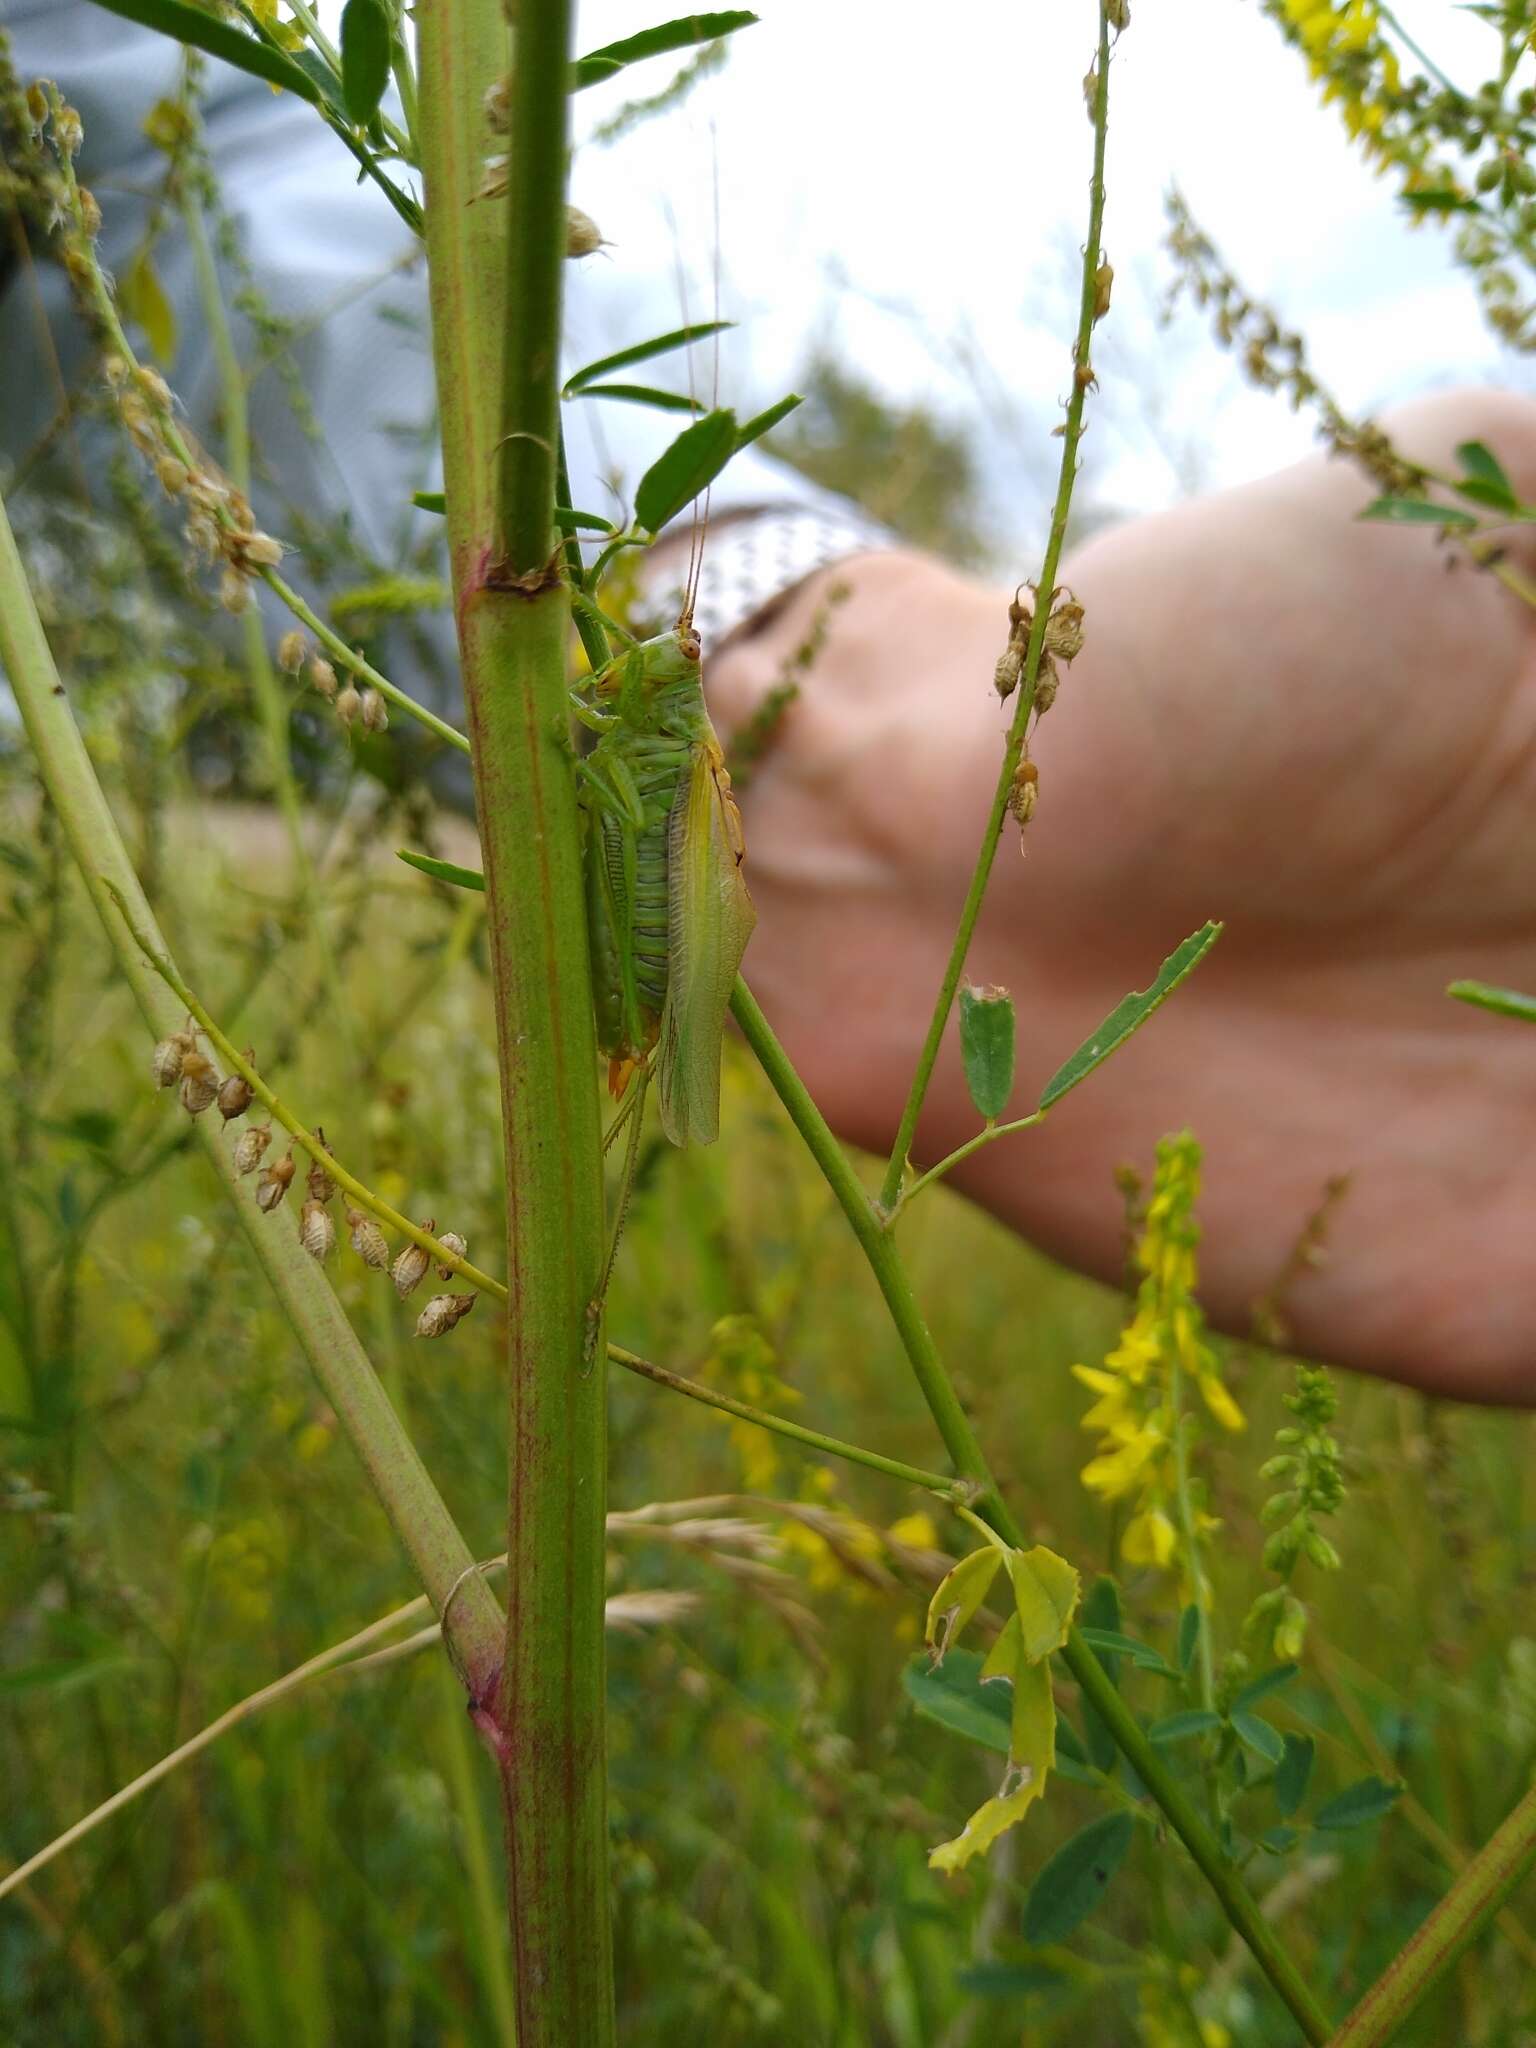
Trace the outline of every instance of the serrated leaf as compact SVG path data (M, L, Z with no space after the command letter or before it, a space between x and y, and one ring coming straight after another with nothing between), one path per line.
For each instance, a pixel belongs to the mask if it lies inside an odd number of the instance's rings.
M1036 1545L1027 1552L1008 1551L1007 1563L1022 1633L1022 1656L1033 1665L1063 1646L1080 1596L1080 1576L1068 1562L1046 1547Z
M801 395L790 393L740 426L737 439L738 451L770 431L804 402Z
M758 16L747 11L737 10L691 15L663 23L584 55L572 66L571 91L579 91L613 77L630 64L721 38L757 22Z
M903 1671L903 1687L917 1711L955 1734L1006 1756L1010 1737L1011 1699L1002 1686L983 1686L980 1675L985 1660L975 1651L952 1649L941 1666L931 1670L926 1657L919 1656L910 1661Z
M1279 1665L1262 1674L1239 1691L1232 1702L1233 1709L1242 1709L1252 1705L1272 1692L1286 1685L1298 1674L1299 1666L1294 1661Z
M1006 989L965 986L959 994L959 1025L963 1066L971 1099L979 1115L991 1123L1005 1110L1013 1085L1016 1037L1015 1005Z
M1134 1836L1134 1822L1128 1814L1121 1812L1102 1816L1079 1831L1052 1856L1034 1880L1026 1902L1023 1925L1025 1940L1037 1948L1063 1942L1098 1907L1112 1878L1124 1862Z
M312 104L320 102L320 89L302 67L293 59L185 0L94 0L96 4L117 15L218 58L243 71L289 91Z
M619 383L590 383L569 394L570 398L602 398L644 405L659 410L699 413L705 410L702 401L657 387Z
M1150 1724L1146 1731L1149 1740L1155 1744L1173 1744L1221 1728L1222 1722L1220 1715L1208 1710L1198 1709L1172 1714Z
M1212 920L1191 936L1166 958L1152 984L1144 991L1130 993L1114 1008L1098 1029L1052 1077L1041 1094L1039 1109L1047 1110L1115 1052L1189 976L1219 938L1223 925Z
M1341 1831L1373 1823L1388 1813L1402 1795L1404 1786L1389 1784L1374 1774L1356 1782L1320 1808L1313 1816L1313 1826L1322 1830Z
M1177 1639L1176 1657L1180 1670L1186 1673L1191 1669L1199 1643L1202 1624L1202 1617L1198 1606L1192 1603L1184 1608L1180 1618Z
M454 864L400 848L396 855L405 863L436 880L483 893L486 885L483 874Z
M563 387L563 396L577 395L591 381L732 328L735 323L721 319L708 322L690 324L628 347L584 366L572 374Z
M655 534L706 489L735 452L737 427L734 413L728 409L716 409L686 428L643 476L635 494L636 521L648 532Z
M1480 1008L1528 1022L1536 1023L1536 997L1474 980L1462 979L1449 984L1447 993L1454 998Z
M177 325L174 310L160 280L151 255L146 248L137 255L122 281L118 297L123 312L142 329L155 356L166 369L170 369L174 361L177 343Z
M1362 520L1440 528L1462 529L1475 526L1478 522L1474 516L1456 507L1441 506L1424 499L1397 497L1382 497L1375 500L1361 511L1358 517Z
M1315 1740L1310 1736L1287 1733L1284 1738L1284 1753L1276 1770L1273 1787L1276 1805L1282 1816L1289 1817L1299 1809L1306 1796L1315 1757Z
M390 22L381 0L348 0L342 15L340 38L343 96L349 117L357 127L366 128L377 113L390 73L391 47Z
M1283 1756L1284 1748L1282 1736L1268 1721L1257 1715L1239 1710L1231 1713L1229 1718L1232 1728L1247 1747L1269 1764L1277 1765Z
M970 1817L960 1835L930 1851L928 1867L951 1874L965 1867L974 1857L984 1854L1002 1834L1022 1820L1032 1805L1043 1795L1054 1760L1055 1711L1049 1663L1026 1661L1020 1644L1012 1680L1009 1762L1000 1790Z
M956 1563L936 1588L927 1611L925 1641L933 1652L935 1664L941 1664L948 1648L961 1634L983 1602L1003 1561L1001 1552L992 1545L986 1545Z

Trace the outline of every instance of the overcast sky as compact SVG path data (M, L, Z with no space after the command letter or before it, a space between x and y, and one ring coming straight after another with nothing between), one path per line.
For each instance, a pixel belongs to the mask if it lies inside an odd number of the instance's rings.
M1096 37L1094 0L976 0L952 11L892 8L881 0L759 0L760 23L734 37L732 60L681 108L614 145L579 149L571 191L613 244L572 282L572 322L597 349L618 344L676 316L707 317L718 285L722 312L743 322L723 357L721 399L747 411L780 395L820 339L881 386L929 401L978 440L1002 549L1034 536L1066 368L1075 257L1084 230L1091 135L1080 90ZM1366 167L1255 0L1136 0L1111 73L1107 246L1116 268L1115 305L1095 353L1105 390L1086 449L1089 494L1128 511L1263 471L1307 448L1312 431L1280 402L1249 390L1190 310L1162 329L1155 314L1170 273L1161 246L1163 194L1173 181L1246 284L1309 337L1315 369L1350 408L1368 409L1455 378L1536 380L1491 341L1439 227L1409 225L1386 182ZM1399 0L1398 15L1455 78L1475 86L1492 66L1493 34L1450 0ZM630 34L669 11L663 0L585 0L578 37L584 49ZM631 95L661 89L678 60L661 58L579 98L581 137Z

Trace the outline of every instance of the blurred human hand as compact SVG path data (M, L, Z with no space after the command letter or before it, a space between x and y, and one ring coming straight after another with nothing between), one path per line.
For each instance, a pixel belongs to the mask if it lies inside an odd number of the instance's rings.
M1041 783L1023 860L1010 822L969 958L970 978L1011 988L1020 1014L1018 1110L1126 991L1147 985L1165 954L1210 916L1226 921L1224 938L1175 1000L1037 1129L985 1148L954 1176L959 1186L1048 1251L1102 1278L1118 1278L1124 1251L1115 1165L1148 1162L1158 1135L1188 1125L1206 1149L1202 1290L1215 1320L1241 1331L1333 1174L1352 1174L1322 1268L1303 1275L1288 1302L1298 1349L1461 1398L1536 1404L1536 1030L1449 1001L1445 984L1460 975L1536 989L1536 612L1425 532L1356 522L1374 487L1344 463L1317 458L1255 484L1112 530L1077 552L1062 573L1085 607L1086 645L1031 744ZM755 992L830 1121L845 1138L878 1151L891 1144L977 850L1007 722L990 685L1009 599L912 554L867 556L816 577L709 664L711 702L727 734L757 703L837 580L850 585L819 659L744 800L757 930L746 967ZM1406 454L1439 465L1463 439L1486 440L1526 495L1536 497L1536 405L1491 392L1423 401L1384 422ZM920 1126L915 1159L930 1163L975 1132L952 1029ZM1536 544L1517 528L1508 559L1536 574Z

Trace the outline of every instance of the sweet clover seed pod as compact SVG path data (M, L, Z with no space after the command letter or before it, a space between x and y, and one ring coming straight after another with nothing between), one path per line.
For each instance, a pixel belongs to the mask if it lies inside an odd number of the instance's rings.
M245 1113L253 1099L253 1090L244 1076L234 1072L226 1078L218 1089L217 1100L222 1117L225 1123Z
M392 1281L401 1300L408 1298L426 1274L431 1262L430 1254L421 1246L413 1242L405 1245L397 1256L390 1270ZM435 1222L428 1218L420 1227L429 1234L435 1231Z
M180 1098L183 1108L192 1116L200 1115L215 1102L218 1089L217 1071L206 1057L195 1051L189 1051L183 1056L180 1086Z
M296 628L287 632L280 638L276 652L276 663L281 672L295 676L303 665L307 648L306 636Z
M439 1240L442 1246L461 1260L467 1258L467 1242L462 1236L454 1232L444 1232ZM438 1272L445 1281L454 1277L453 1267L439 1264Z
M256 1198L258 1205L265 1213L269 1213L281 1203L294 1176L296 1169L291 1147L288 1153L263 1169L257 1187Z
M388 1244L383 1232L375 1222L363 1212L350 1207L345 1213L352 1248L368 1267L382 1270L389 1265Z
M191 1034L184 1031L175 1033L157 1043L151 1056L151 1072L157 1086L163 1088L174 1086L181 1079L185 1055L195 1049L195 1040Z
M420 1314L416 1327L416 1336L426 1338L432 1338L448 1333L472 1308L477 1298L476 1294L455 1295L444 1293L431 1297Z
M260 1164L270 1142L272 1133L270 1124L249 1127L239 1135L234 1148L233 1163L237 1174L244 1176L252 1172Z
M323 1262L334 1248L336 1237L335 1222L324 1203L311 1199L303 1205L300 1221L300 1241L305 1251L318 1262Z
M307 676L310 686L328 700L334 700L337 693L337 675L331 663L317 654L309 662Z

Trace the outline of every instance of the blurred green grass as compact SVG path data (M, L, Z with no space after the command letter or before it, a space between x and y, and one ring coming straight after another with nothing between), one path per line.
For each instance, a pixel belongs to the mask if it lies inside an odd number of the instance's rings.
M2 832L7 895L0 945L7 1102L0 1212L0 1774L6 1787L0 1853L13 1865L229 1704L414 1594L387 1528L185 1135L181 1109L149 1086L144 1035L36 804L16 786ZM617 1979L625 2043L982 2044L1284 2044L1295 2038L1178 1852L1144 1830L1100 1912L1061 1951L1026 1951L1021 1906L1033 1873L1103 1800L1065 1781L966 1883L931 1876L925 1857L993 1787L997 1761L912 1714L899 1679L921 1627L921 1587L876 1590L803 1531L782 1549L793 1602L676 1549L615 1542L612 1588L690 1587L701 1604L673 1627L609 1636ZM496 1794L437 1650L362 1673L325 1679L236 1732L0 1904L0 2038L33 2044L475 2044L505 2041ZM1342 2013L1446 1883L1433 1831L1474 1847L1521 1792L1536 1756L1530 1424L1346 1378L1341 1424L1352 1494L1333 1531L1346 1569L1308 1583L1317 1656L1272 1709L1277 1726L1316 1732L1325 1791L1389 1762L1415 1796L1377 1829L1308 1841L1289 1867L1253 1864L1309 1976ZM165 920L192 983L287 1096L390 1201L468 1237L472 1256L498 1263L501 1169L489 997L470 913L382 856L394 818L335 842L326 897L348 1014L336 1016L263 844L216 809L157 813ZM720 1144L706 1153L648 1144L610 1307L614 1336L647 1355L923 1465L941 1457L873 1288L835 1209L744 1057L732 1051ZM903 1225L921 1300L1026 1526L1091 1573L1108 1567L1111 1529L1078 1484L1085 1396L1067 1369L1112 1342L1120 1298L1060 1272L962 1201L941 1192ZM333 1268L343 1298L476 1552L498 1552L505 1503L498 1316L486 1302L445 1341L420 1343L383 1279L344 1255ZM614 1375L611 1505L760 1491L834 1506L913 1540L921 1499ZM1214 1455L1216 1631L1222 1649L1260 1587L1259 1480L1289 1372L1261 1352L1232 1361L1251 1428ZM1525 1896L1523 1948L1494 1933L1402 2039L1505 2045L1536 2040L1536 1897ZM1123 1580L1128 1627L1165 1645L1178 1615L1175 1590L1148 1572ZM1140 1710L1166 1711L1156 1679L1126 1681Z

